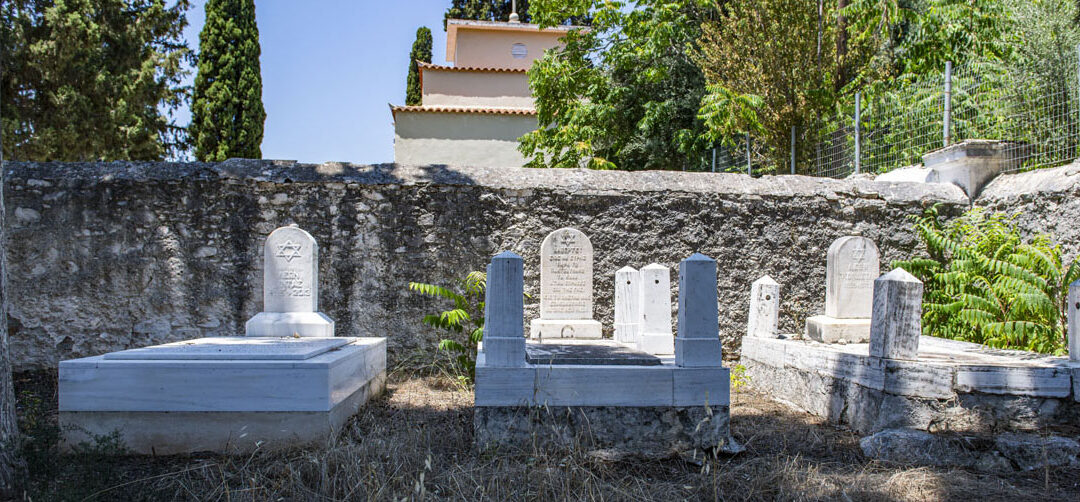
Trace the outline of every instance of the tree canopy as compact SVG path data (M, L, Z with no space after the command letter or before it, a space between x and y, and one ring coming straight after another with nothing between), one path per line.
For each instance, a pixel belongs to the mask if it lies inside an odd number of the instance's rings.
M262 102L262 87L259 57L261 50L253 0L208 0L205 7L206 21L200 35L200 52L192 108L191 134L193 138L196 159L207 161L221 161L230 158L261 158L261 145L266 114Z
M170 115L187 100L187 89L180 84L192 56L182 37L189 1L178 0L169 5L163 0L9 0L0 5L0 42L3 55L0 100L2 110L3 154L7 160L78 161L123 159L154 160L183 154L187 140L185 131Z

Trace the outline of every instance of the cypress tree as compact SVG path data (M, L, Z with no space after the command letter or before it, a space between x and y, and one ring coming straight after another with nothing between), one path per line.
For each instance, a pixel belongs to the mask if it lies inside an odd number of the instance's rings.
M230 158L261 158L261 145L266 114L262 102L259 37L253 0L208 0L205 6L206 20L200 35L200 52L193 99L190 132L194 144L196 159L203 161L220 161Z
M409 68L407 80L406 105L420 105L422 100L422 92L417 61L421 61L430 63L432 58L432 38L430 29L426 27L419 27L416 33L416 37L409 56Z

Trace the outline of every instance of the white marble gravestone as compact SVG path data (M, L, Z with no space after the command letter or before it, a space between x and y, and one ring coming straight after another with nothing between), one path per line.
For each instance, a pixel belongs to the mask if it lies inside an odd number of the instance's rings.
M264 277L263 292L264 310L246 322L246 335L253 337L334 337L334 321L318 310L318 247L314 238L307 232L294 225L276 229L268 236L264 245Z
M780 285L770 277L766 275L754 282L752 287L747 329L747 336L771 338L776 338L778 334L779 295Z
M539 339L572 338L599 339L602 335L601 324L593 319L593 248L587 236L578 229L562 228L550 233L541 244L541 271L540 318L531 321L530 337Z
M857 236L847 236L836 239L828 249L826 275L826 314L808 318L806 326L806 336L811 339L827 343L867 343L870 337L870 319L872 308L873 284L879 273L879 253L876 245L868 238Z
M672 331L670 268L654 263L642 268L640 272L641 291L640 298L640 333L637 346L639 350L656 355L674 354L674 339Z
M638 270L628 266L616 271L614 281L614 331L616 341L626 344L637 344L639 336L639 317L641 284Z

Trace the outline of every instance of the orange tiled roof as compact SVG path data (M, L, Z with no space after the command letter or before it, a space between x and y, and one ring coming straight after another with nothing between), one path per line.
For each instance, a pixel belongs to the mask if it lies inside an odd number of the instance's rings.
M485 114L508 115L536 115L536 110L532 108L511 108L489 107L476 107L434 106L400 106L390 105L391 112L396 115L398 111L415 112L448 113L470 113Z
M527 73L526 69L509 68L499 67L481 67L459 66L450 66L438 65L417 60L418 67L422 69L427 69L453 71L467 71L490 72L500 72Z

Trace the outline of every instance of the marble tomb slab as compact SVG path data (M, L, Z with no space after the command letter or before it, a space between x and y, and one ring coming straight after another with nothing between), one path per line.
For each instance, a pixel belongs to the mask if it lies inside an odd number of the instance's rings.
M597 341L590 343L541 343L531 342L526 344L526 360L529 364L546 365L622 365L653 366L661 364L661 359L651 354L623 345L609 341Z
M154 346L120 351L103 355L103 359L120 360L305 360L351 343L350 339L346 338L242 337L209 337Z

